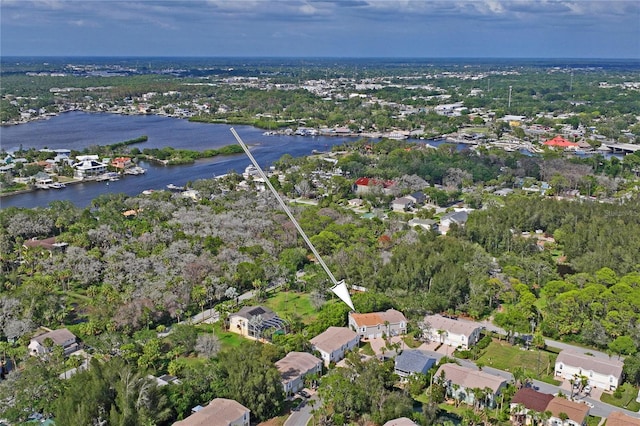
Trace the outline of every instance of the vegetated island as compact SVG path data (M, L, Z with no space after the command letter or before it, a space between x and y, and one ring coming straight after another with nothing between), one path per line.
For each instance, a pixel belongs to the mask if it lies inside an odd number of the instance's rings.
M195 160L214 157L220 155L232 155L242 153L242 148L237 145L228 145L217 149L210 149L201 151L182 149L176 149L172 147L156 148L146 148L141 151L137 148L131 149L131 155L135 156L139 159L156 162L165 165L176 165L193 164Z

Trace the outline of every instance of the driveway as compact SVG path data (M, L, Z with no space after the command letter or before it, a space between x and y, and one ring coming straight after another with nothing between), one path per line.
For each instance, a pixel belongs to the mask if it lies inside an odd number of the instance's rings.
M316 392L307 388L303 389L308 392L312 396L307 399L302 407L297 411L292 411L290 415L285 422L283 426L306 426L312 418L312 414L311 411L321 406L321 402Z

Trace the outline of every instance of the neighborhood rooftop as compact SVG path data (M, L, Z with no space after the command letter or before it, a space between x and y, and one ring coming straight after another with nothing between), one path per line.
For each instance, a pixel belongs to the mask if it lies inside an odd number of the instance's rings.
M549 403L546 409L551 412L554 417L559 417L561 413L565 413L568 417L570 419L579 424L582 424L587 416L589 411L589 406L568 400L566 398L554 397Z
M72 339L76 339L76 336L71 333L68 329L64 328L55 330L44 333L33 338L37 342L44 345L44 341L48 338L52 340L54 344L58 345L62 345L66 342Z
M619 378L622 373L623 362L612 358L600 358L581 354L568 350L561 351L556 360L556 363L561 363L572 366L579 367L587 371L592 371L607 375L612 375Z
M550 401L554 398L553 395L536 391L530 388L520 388L514 395L512 399L512 403L517 404L522 404L526 408L541 413L545 411Z
M468 335L481 326L479 324L474 322L446 317L439 315L427 315L424 319L425 324L429 325L431 329L438 330L445 330L457 334L464 335Z
M445 375L445 379L468 389L477 388L482 388L489 387L493 392L497 392L505 382L504 378L467 367L448 363L441 366L435 376L439 378L442 371Z
M280 373L285 383L298 377L302 374L316 367L322 361L311 354L304 352L289 352L285 357L280 360L275 362L276 367Z
M378 312L362 314L356 313L350 314L356 323L360 326L372 326L384 324L386 320L390 323L398 323L407 320L402 313L394 309L390 309L384 312Z
M174 423L174 426L224 426L232 424L242 417L249 410L235 400L220 398L216 398L207 405L185 419Z
M345 327L329 327L326 331L318 335L310 340L310 343L317 348L327 352L331 352L353 340L358 335L352 330Z

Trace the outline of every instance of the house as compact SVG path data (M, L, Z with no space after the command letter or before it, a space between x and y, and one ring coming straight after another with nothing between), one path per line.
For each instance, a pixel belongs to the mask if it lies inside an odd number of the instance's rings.
M543 145L549 147L565 149L575 149L579 147L578 143L571 142L565 139L558 135L558 136L544 142Z
M305 387L304 378L308 375L322 372L322 368L323 362L311 354L304 352L289 352L283 359L276 361L275 365L281 375L283 388L286 395L290 396Z
M504 378L495 375L489 374L483 371L450 363L440 365L434 380L444 380L441 384L445 386L448 395L469 405L475 404L476 396L472 390L479 389L487 392L480 404L485 406L494 407L496 402L496 398L500 393L501 389L506 386L507 382Z
M225 322L228 330L246 337L254 339L269 339L275 334L285 334L287 330L287 323L268 308L260 306L244 307L239 311L228 316Z
M635 418L625 414L620 411L613 411L607 418L606 426L640 426L640 418Z
M480 338L480 333L482 329L481 325L475 322L438 315L426 315L423 321L425 325L424 334L430 341L436 341L449 346L466 350L475 345Z
M400 377L401 381L406 381L409 376L420 373L421 374L426 374L429 369L432 368L436 361L435 357L431 356L424 352L419 350L405 350L395 358L395 367L394 372Z
M156 383L158 387L167 386L165 385L173 384L177 384L177 385L181 384L181 382L177 377L170 375L166 374L158 377L151 375L147 376L151 379L155 380Z
M344 358L346 352L358 347L360 340L360 336L354 331L346 327L329 327L326 331L318 335L310 340L312 350L319 352L326 366L333 362L338 362Z
M554 397L549 403L545 411L551 412L551 416L548 421L548 426L581 426L585 424L589 411L589 406L560 397ZM564 415L566 415L567 419L563 420Z
M399 418L387 421L383 426L417 426L417 424L408 418L404 417L400 417L402 418Z
M399 197L401 198L397 198L392 201L391 206L393 211L398 211L402 212L406 211L412 207L413 207L414 203L414 201L406 197Z
M37 356L45 355L51 351L52 346L49 346L49 344L62 347L65 355L71 354L79 349L76 336L67 329L63 328L57 330L49 331L32 338L28 346L30 355Z
M445 236L452 224L460 226L464 226L468 218L468 210L464 209L466 210L461 210L447 213L441 217L440 221L439 230Z
M590 356L567 350L562 350L557 358L554 371L556 376L559 376L566 380L573 380L580 377L587 377L589 385L606 390L615 390L621 382L623 363L622 361L609 358L602 358Z
M353 198L348 201L348 205L351 207L361 207L363 204L363 200L359 198Z
M351 329L358 333L361 338L371 339L372 338L379 338L383 336L394 336L406 333L407 325L407 318L400 312L394 309L390 309L384 312L379 312L362 314L351 312L349 314L348 322Z
M111 166L118 169L123 170L132 166L133 164L130 157L116 157L110 162Z
M241 404L234 400L220 398L216 398L210 402L207 406L194 408L194 413L183 420L173 423L174 426L250 426L250 410L245 407Z
M510 407L512 422L522 424L532 424L533 420L533 416L531 412L540 413L544 413L545 412L550 401L554 398L553 395L542 393L530 388L520 388L514 395Z
M60 242L56 242L56 238L52 237L40 240L34 237L34 238L27 240L22 243L25 248L34 248L39 247L51 251L57 250L61 250L68 246L68 243Z
M391 187L396 183L389 180L379 180L365 177L361 177L355 181L355 190L356 194L367 194L371 192L375 188L381 189L381 192L387 195L391 193Z
M435 220L431 219L422 219L414 218L408 221L408 225L414 227L420 227L428 231L437 229L437 223Z
M107 165L99 162L97 155L88 155L84 156L80 156L76 157L78 163L74 164L74 176L79 179L83 179L89 177L101 175L107 171Z
M413 201L413 203L419 205L419 204L423 204L427 200L427 196L421 191L418 191L411 194L404 196L407 198Z

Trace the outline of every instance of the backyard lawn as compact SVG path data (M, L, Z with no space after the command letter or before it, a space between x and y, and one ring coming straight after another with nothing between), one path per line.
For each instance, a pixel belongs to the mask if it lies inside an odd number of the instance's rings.
M291 291L281 291L269 294L269 296L262 304L262 305L271 309L279 315L280 317L285 319L290 316L299 316L303 323L308 324L312 322L317 317L317 312L312 306L309 295L304 293L299 293Z
M530 350L524 350L517 346L512 346L507 342L494 340L483 352L483 353L477 361L483 363L484 365L506 371L510 371L519 366L525 369L525 374L529 377L538 379L549 383L555 384L560 383L553 378L553 372L557 355L546 351Z
M233 347L237 347L248 340L239 335L235 333L225 331L223 327L222 322L217 322L214 327L214 331L220 342L223 350Z

